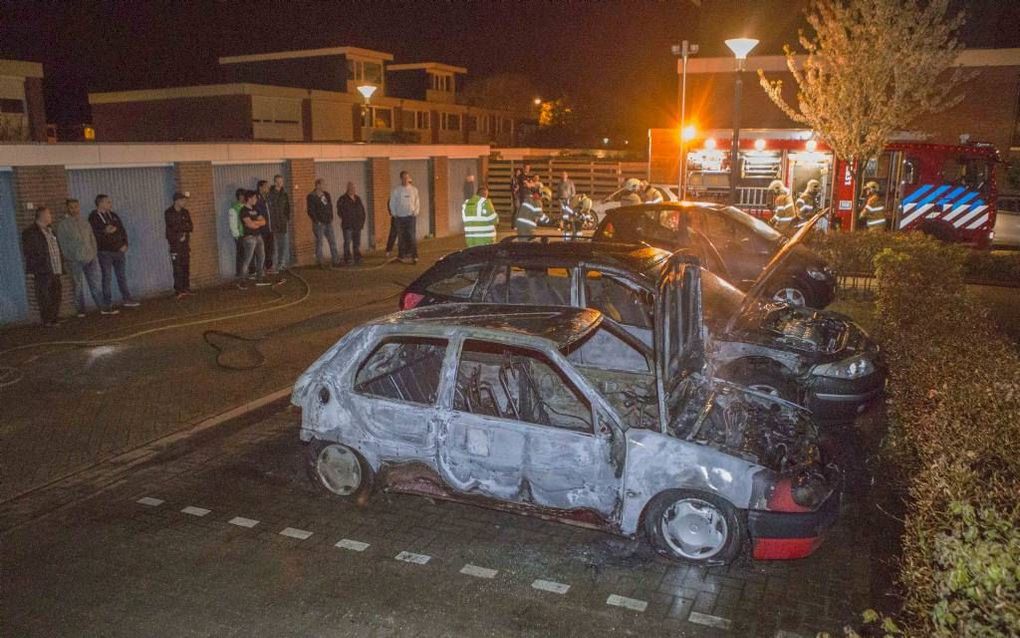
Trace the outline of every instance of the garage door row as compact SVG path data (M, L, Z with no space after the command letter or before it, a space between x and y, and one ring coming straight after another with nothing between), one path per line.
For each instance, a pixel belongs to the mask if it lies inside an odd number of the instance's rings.
M129 286L134 294L142 296L158 295L172 290L172 275L164 232L163 212L170 204L176 186L174 166L67 169L67 196L81 200L83 211L91 211L96 194L107 194L113 199L114 208L125 222L130 246ZM399 184L399 172L408 170L420 192L423 209L417 226L419 238L435 235L440 228L443 234L456 234L462 231L460 204L474 187L480 169L478 159L449 159L445 193L432 193L435 183L431 160L394 160L389 162L389 184ZM15 182L12 171L0 169L0 324L24 321L35 314L31 280L25 277L20 245L20 231L32 223L34 211L16 204ZM236 188L254 189L259 180L270 180L279 173L290 183L289 162L276 161L238 164L212 164L212 189L216 242L215 270L222 279L231 278L234 273L234 246L225 212L233 202ZM376 237L384 237L389 228L376 229L373 201L386 202L373 197L369 161L315 161L315 176L322 179L335 200L352 182L366 204L368 223L363 239L373 245ZM45 202L54 209L58 220L61 216L62 202L54 196ZM312 188L311 183L298 185L298 196ZM449 223L437 224L437 215L448 215ZM339 219L334 219L337 235L341 235Z

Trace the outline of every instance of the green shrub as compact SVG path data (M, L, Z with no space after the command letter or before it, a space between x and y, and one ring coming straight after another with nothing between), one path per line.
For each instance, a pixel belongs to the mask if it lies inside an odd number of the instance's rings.
M1020 355L1013 344L997 332L984 309L969 297L963 281L969 251L925 238L894 240L876 255L878 334L883 341L890 368L890 423L892 438L908 450L897 450L894 462L903 463L910 479L900 579L905 597L902 624L908 635L965 636L1020 635L1020 573L1020 504Z

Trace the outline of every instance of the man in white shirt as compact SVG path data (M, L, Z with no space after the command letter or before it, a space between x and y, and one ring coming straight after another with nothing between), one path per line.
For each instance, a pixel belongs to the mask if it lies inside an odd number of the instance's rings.
M398 259L403 263L417 263L416 228L416 221L420 211L420 201L418 189L413 185L413 180L407 171L400 171L401 184L392 190L389 199L389 209L398 230Z

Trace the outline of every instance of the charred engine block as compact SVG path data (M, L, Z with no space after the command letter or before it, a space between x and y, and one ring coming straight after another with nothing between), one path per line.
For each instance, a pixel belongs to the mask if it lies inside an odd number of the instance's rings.
M845 322L822 315L816 312L784 308L772 313L763 326L774 333L778 339L797 349L829 353L839 350L844 344L848 328Z

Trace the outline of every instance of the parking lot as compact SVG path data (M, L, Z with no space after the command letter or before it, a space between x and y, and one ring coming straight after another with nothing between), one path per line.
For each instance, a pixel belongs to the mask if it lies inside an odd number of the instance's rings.
M6 519L4 620L10 635L258 635L263 636L314 635L725 635L808 636L820 631L836 632L870 603L871 584L882 577L882 547L889 547L873 508L862 505L869 480L860 463L851 464L841 520L814 557L796 562L752 563L745 559L725 568L691 568L659 559L643 542L511 514L396 494L377 494L365 508L336 501L316 491L306 477L297 430L299 415L289 408L225 430L196 445L181 443L102 488L103 474L97 471L92 491L85 480L81 489L88 497L40 518ZM861 458L859 431L867 432L874 415L866 415L859 429L843 429L838 436L849 458Z

